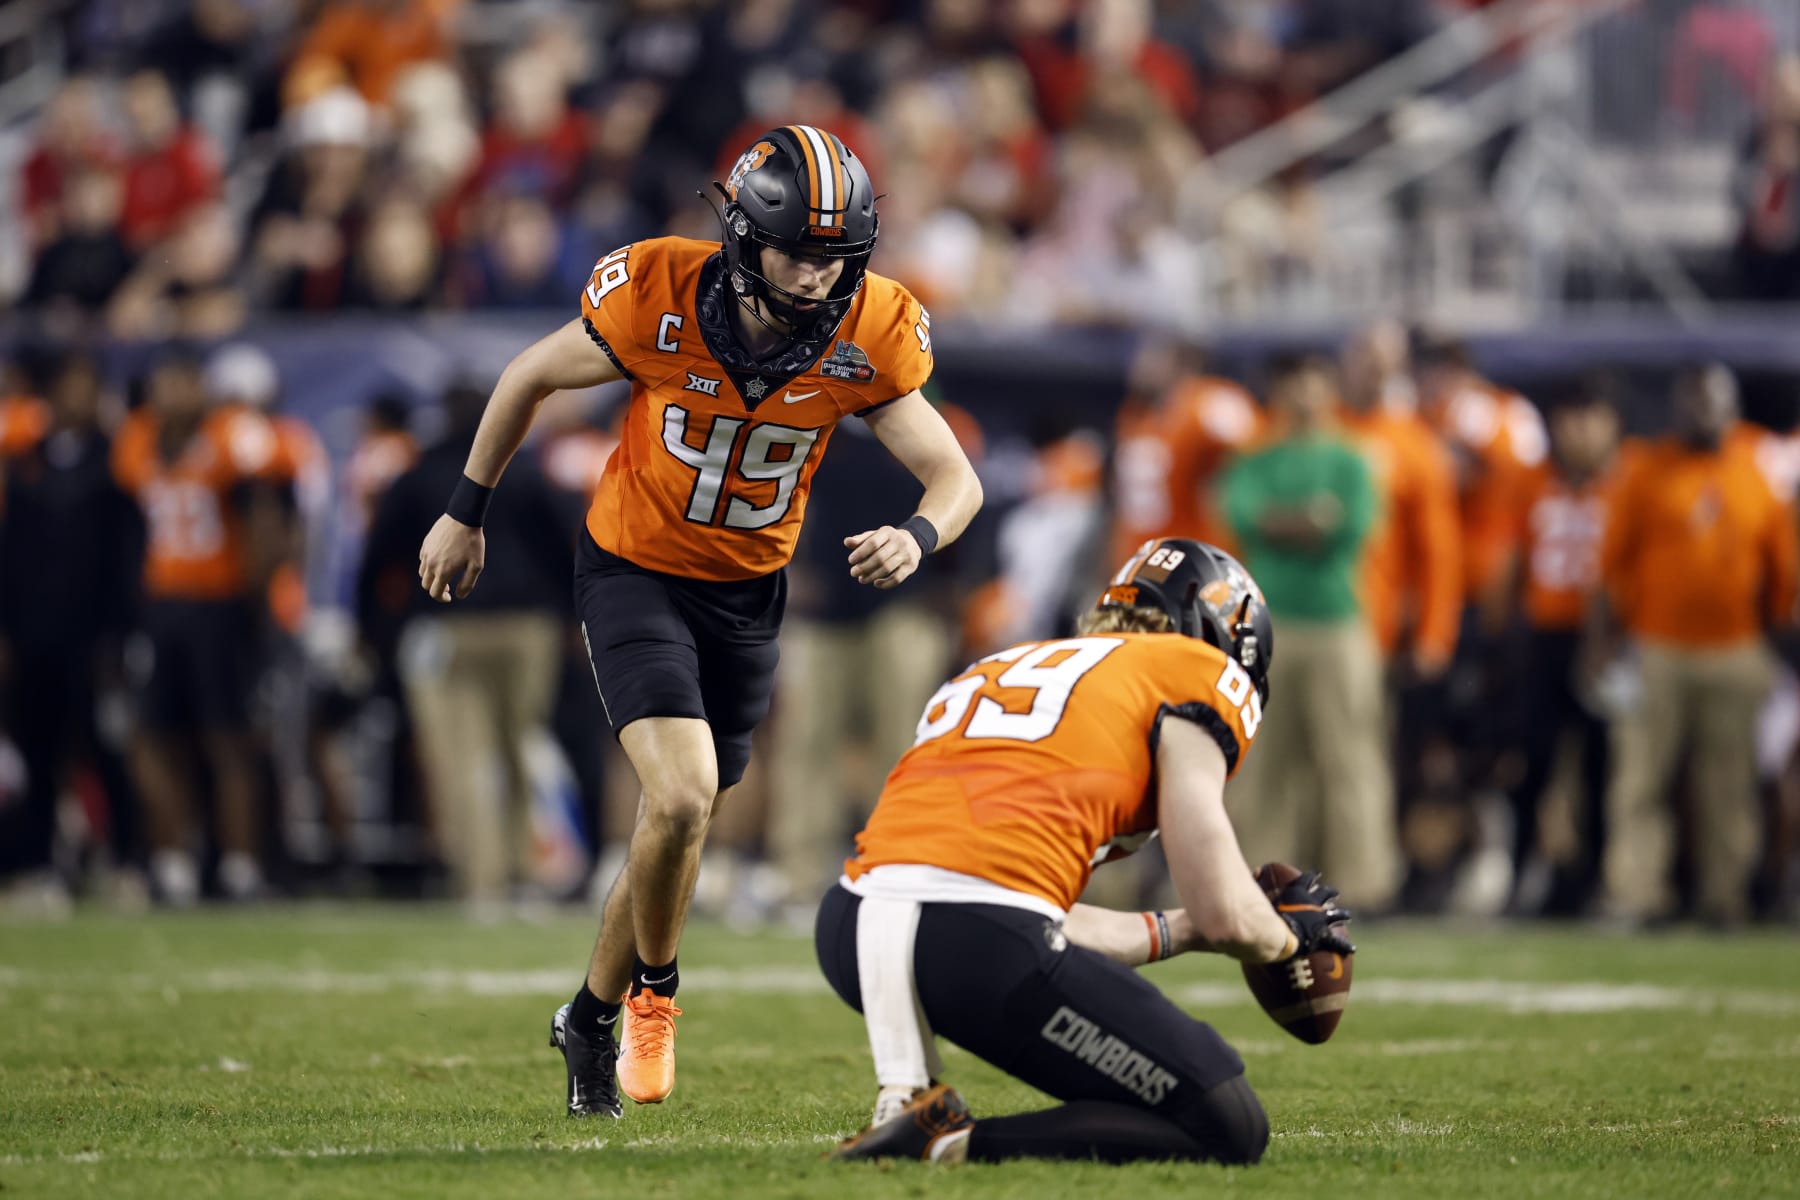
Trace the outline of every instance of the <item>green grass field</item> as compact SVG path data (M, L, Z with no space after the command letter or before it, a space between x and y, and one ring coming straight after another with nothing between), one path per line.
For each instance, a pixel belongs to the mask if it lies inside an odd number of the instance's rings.
M1276 1129L1265 1163L1249 1170L1193 1166L838 1167L818 1161L829 1142L860 1125L874 1094L859 1020L823 988L805 940L695 928L684 947L679 1087L665 1106L628 1109L623 1123L571 1122L561 1114L562 1062L545 1043L549 1014L573 988L592 930L574 915L543 926L474 927L441 910L360 908L246 911L127 920L94 915L60 926L0 926L0 1190L5 1197L406 1196L878 1197L1255 1196L1800 1196L1800 947L1792 936L1612 938L1579 932L1361 927L1356 992L1335 1041L1317 1049L1290 1040L1252 1004L1233 964L1211 958L1156 967L1156 980L1213 1021L1241 1048ZM1036 1095L954 1050L948 1068L979 1116L1038 1105Z

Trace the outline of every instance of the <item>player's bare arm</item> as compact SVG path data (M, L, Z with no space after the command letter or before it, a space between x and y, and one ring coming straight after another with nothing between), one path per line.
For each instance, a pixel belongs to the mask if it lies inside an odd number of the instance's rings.
M1163 721L1157 752L1159 823L1171 875L1198 940L1193 948L1211 950L1247 962L1276 962L1295 951L1296 940L1257 883L1242 853L1224 806L1223 793L1228 771L1223 752L1209 734L1191 722L1173 719Z
M617 366L593 344L578 318L536 342L513 359L504 370L485 409L458 491L458 501L473 501L474 510L447 512L437 520L421 546L418 577L427 593L440 602L467 597L477 583L485 562L485 540L479 521L487 499L528 432L541 402L554 391L594 387L623 378Z
M947 422L917 389L868 414L867 424L893 456L919 480L925 490L913 519L898 526L884 526L845 538L853 578L881 589L893 588L912 575L929 551L954 541L965 530L982 503L982 490L978 477Z
M1127 966L1135 967L1183 953L1206 949L1206 943L1196 933L1192 922L1184 908L1157 913L1127 912L1078 903L1071 908L1064 922L1064 933L1072 944L1094 951Z

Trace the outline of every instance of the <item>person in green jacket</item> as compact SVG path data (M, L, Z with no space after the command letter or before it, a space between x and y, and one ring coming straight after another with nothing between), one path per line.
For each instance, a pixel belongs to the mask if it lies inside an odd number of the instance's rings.
M1382 910L1392 905L1401 871L1392 777L1388 759L1380 654L1359 600L1358 583L1365 548L1379 516L1379 496L1366 459L1336 428L1337 388L1329 365L1320 357L1296 357L1273 362L1267 395L1275 434L1265 448L1238 459L1223 480L1222 508L1275 620L1279 650L1270 668L1270 691L1283 699L1270 709L1259 739L1262 751L1247 762L1226 798L1250 861L1316 861L1360 910Z

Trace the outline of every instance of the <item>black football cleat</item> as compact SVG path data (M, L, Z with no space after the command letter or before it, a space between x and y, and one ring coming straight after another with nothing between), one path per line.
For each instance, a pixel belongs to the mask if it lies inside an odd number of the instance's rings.
M933 1150L944 1138L973 1128L975 1122L963 1098L951 1087L940 1083L921 1093L895 1116L842 1142L826 1156L833 1161L893 1159L961 1161L966 1154L967 1138L960 1139L961 1145L947 1148L958 1152L934 1155Z
M572 1029L569 1024L570 1005L564 1004L553 1016L549 1043L563 1052L568 1074L567 1112L572 1117L596 1117L618 1119L622 1117L622 1108L616 1075L616 1065L619 1052L618 1043L610 1031L601 1030L591 1035Z

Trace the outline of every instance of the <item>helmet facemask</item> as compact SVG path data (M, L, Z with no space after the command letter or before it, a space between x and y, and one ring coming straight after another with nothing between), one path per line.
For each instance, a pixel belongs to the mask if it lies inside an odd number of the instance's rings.
M863 242L846 245L815 241L802 243L776 238L759 229L736 203L727 203L721 217L726 264L730 285L746 311L764 327L789 341L817 340L829 336L841 322L864 282L875 240L874 236ZM760 257L763 246L794 256L845 260L845 268L825 298L815 300L783 290L762 272Z

